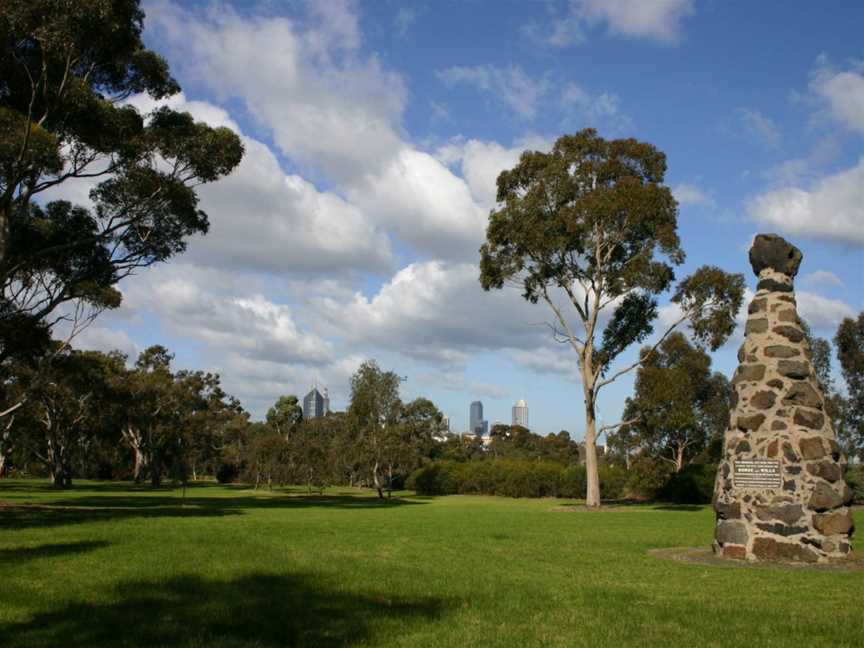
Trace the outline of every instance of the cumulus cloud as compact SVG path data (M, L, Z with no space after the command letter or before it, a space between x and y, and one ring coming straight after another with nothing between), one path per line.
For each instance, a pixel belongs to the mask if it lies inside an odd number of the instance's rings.
M308 250L305 261L325 268L342 265L381 270L389 258L389 248L378 227L387 228L420 254L454 259L476 254L485 226L485 215L473 200L465 182L433 157L404 140L400 124L405 100L404 83L399 75L386 69L375 57L361 54L357 17L349 3L309 3L311 15L295 18L267 15L248 15L217 7L195 12L159 1L148 12L157 34L165 40L183 69L194 69L194 77L209 87L220 100L239 100L260 125L269 130L278 149L292 161L326 176L333 190L321 193L298 175L280 178L277 161L271 152L261 149L256 168L250 160L248 181L280 188L281 196L271 193L251 205L260 220L285 222L284 234L295 233L299 255ZM280 250L285 238L273 237L244 246L231 239L239 254L262 259L262 264L290 257ZM242 195L229 180L212 189L241 211L244 199L258 194ZM280 201L291 197L299 208L297 214L281 214ZM296 228L291 216L307 220ZM255 252L258 244L265 245L262 255Z
M818 57L816 67L810 82L810 92L822 105L820 116L829 118L851 131L864 135L864 62L856 62L848 70L838 70L831 65L825 55Z
M509 391L495 384L470 381L466 379L464 373L457 371L431 371L422 373L417 377L420 384L442 388L451 391L463 392L471 397L484 397L492 399L501 399L509 396Z
M470 191L464 180L456 176L431 154L405 147L380 173L368 175L347 188L347 197L367 213L374 214L378 221L393 228L399 238L408 243L420 254L427 253L446 259L463 259L475 256L484 236L487 214L473 199Z
M819 180L808 189L792 186L770 190L750 200L747 204L747 211L752 220L788 233L814 239L821 239L859 246L864 245L864 156L855 166Z
M691 205L711 208L716 207L716 203L713 198L708 195L695 185L684 183L680 183L672 189L673 195L680 205Z
M745 129L747 133L754 137L766 147L772 149L776 148L780 145L781 135L779 128L774 121L757 110L746 108L739 108L737 112L739 120Z
M541 348L550 343L550 333L544 322L551 318L547 308L527 303L515 289L484 292L478 283L478 267L472 264L432 261L414 263L402 269L371 298L359 293L346 303L327 297L314 299L314 309L329 326L328 333L337 334L351 344L367 344L396 351L419 360L453 368L463 366L469 352L512 348L526 350Z
M799 314L812 328L835 330L843 319L849 317L855 317L855 312L851 306L840 300L827 298L815 293L804 291L796 291L796 298Z
M435 156L447 165L459 165L461 175L467 183L473 197L486 212L496 204L497 178L501 171L511 168L516 165L522 152L526 150L535 150L548 151L552 145L549 140L535 135L518 140L512 147L506 147L496 142L487 142L474 139L464 140L455 140L438 149Z
M640 38L668 43L674 42L679 38L681 21L694 12L691 0L571 0L564 16L556 15L547 32L536 26L531 32L549 46L563 47L585 40L587 29L605 27L608 33L631 38Z
M196 268L174 263L170 269L156 268L124 286L125 309L156 315L169 330L178 335L195 339L214 349L235 353L253 360L320 365L328 364L333 358L332 343L299 327L289 306L272 302L262 294L246 290L240 291L228 289L217 283L203 281Z
M401 148L400 123L406 94L402 76L386 69L376 57L360 55L361 38L353 6L345 2L307 3L308 15L301 18L259 14L241 14L221 3L198 12L159 0L148 7L148 27L166 41L176 67L194 74L197 81L209 87L220 100L238 99L262 126L269 129L278 148L291 158L339 178L354 176L357 168L373 168L386 163Z

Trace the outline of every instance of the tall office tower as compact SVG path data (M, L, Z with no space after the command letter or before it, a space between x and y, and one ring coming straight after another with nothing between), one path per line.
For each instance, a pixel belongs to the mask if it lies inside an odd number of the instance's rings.
M528 406L525 400L520 399L512 408L512 425L517 425L528 428L529 424Z
M308 420L314 418L323 416L329 412L329 397L325 388L323 396L316 386L303 398L303 416L304 420Z
M442 432L447 433L451 432L450 431L450 419L448 416L444 415L443 417L442 415L441 428Z
M469 413L469 431L473 434L481 436L483 435L483 407L482 402L478 401L471 402Z

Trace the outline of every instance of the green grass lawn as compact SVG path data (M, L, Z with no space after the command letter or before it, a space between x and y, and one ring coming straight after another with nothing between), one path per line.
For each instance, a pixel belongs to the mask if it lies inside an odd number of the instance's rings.
M333 491L322 497L255 492L204 484L190 489L184 503L179 491L139 489L127 484L82 482L69 492L55 492L40 482L0 481L0 646L630 646L864 646L864 573L783 570L775 568L734 569L664 561L647 554L650 548L708 545L714 519L709 508L644 506L601 512L552 512L557 501L458 496L434 498L407 496L382 503L364 491ZM864 514L857 512L857 524L864 527Z

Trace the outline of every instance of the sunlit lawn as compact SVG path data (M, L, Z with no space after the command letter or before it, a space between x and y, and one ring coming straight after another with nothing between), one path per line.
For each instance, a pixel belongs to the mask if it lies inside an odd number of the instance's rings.
M0 481L0 586L0 646L552 646L864 646L864 572L846 573L712 567L661 560L647 554L649 548L707 545L711 538L712 514L707 508L641 506L596 513L551 511L560 502L460 496L436 498L405 496L384 503L362 491L334 490L321 497L202 485L190 489L183 500L180 491L139 489L124 484L80 483L71 492L54 492L41 482ZM862 529L864 517L859 510L855 520Z

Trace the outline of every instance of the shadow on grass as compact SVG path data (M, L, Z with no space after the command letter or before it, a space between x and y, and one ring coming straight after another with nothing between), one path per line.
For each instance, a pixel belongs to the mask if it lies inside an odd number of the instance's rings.
M70 524L80 524L94 522L113 521L131 518L200 517L220 517L242 514L237 510L227 510L214 505L207 507L178 506L176 501L172 501L173 506L166 506L150 508L118 508L106 503L101 507L77 508L78 502L73 500L65 506L23 505L0 506L0 529L48 528Z
M251 574L228 582L206 580L196 576L177 577L161 583L131 582L118 586L110 603L73 603L59 610L38 615L24 623L0 625L0 634L10 646L33 647L68 645L69 640L81 646L161 646L186 645L228 646L249 645L268 647L283 646L337 647L361 643L379 645L404 633L406 624L433 622L442 616L448 606L444 600L430 597L411 598L375 592L359 594L335 590L308 576L294 575Z
M7 563L19 564L29 560L36 560L44 558L50 558L72 554L82 553L109 546L106 541L82 541L76 542L47 544L31 547L0 549L0 565Z
M706 506L704 505L682 504L659 504L652 507L653 510L687 512L696 512L704 510Z

